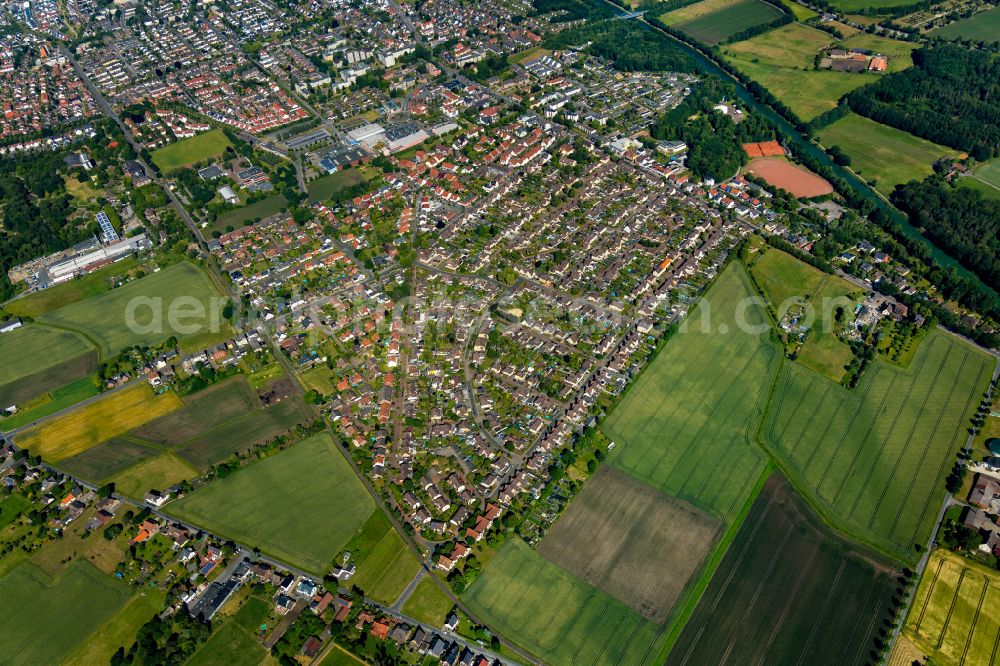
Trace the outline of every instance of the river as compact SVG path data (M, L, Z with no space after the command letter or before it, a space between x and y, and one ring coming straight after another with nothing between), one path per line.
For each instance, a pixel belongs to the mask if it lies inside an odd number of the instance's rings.
M747 105L763 115L792 139L794 151L808 154L832 169L835 174L846 181L860 195L891 215L908 237L920 240L929 247L934 260L943 267L954 267L961 276L973 279L984 291L996 298L1000 296L973 273L923 235L902 213L879 196L875 191L852 172L835 164L829 156L810 139L804 136L790 123L770 107L753 96L740 81L724 70L704 54L678 38L650 24L642 18L638 18L642 25L669 38L689 56L699 70L714 75L735 85L737 96ZM609 0L602 0L620 12L622 8Z

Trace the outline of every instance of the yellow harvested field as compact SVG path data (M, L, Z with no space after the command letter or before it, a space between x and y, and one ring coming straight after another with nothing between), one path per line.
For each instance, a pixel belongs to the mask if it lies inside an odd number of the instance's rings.
M51 421L30 429L18 438L17 444L34 454L41 455L47 462L57 462L87 450L100 443L122 434L183 406L181 401L172 391L157 397L148 384L144 382L115 392Z

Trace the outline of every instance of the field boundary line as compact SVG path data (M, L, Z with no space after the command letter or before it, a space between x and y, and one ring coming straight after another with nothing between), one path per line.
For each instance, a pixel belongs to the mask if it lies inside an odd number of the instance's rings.
M796 666L802 663L822 622L829 608L832 599L834 595L846 564L846 558L841 558L839 567L833 581L829 587L827 594L820 612L816 615L808 637L802 647Z
M935 648L939 650L941 648L950 623L950 620L960 595L962 584L969 569L963 567L953 595L951 601L948 612L946 616L937 642Z
M881 591L876 602L871 618L868 623L868 627L862 639L868 638L871 634L874 626L881 614L879 610L882 606L887 592L891 585L891 579L889 583L881 586ZM865 645L862 641L858 641L857 650L859 654L863 652ZM844 644L842 652L845 656L850 647L850 642ZM856 627L861 619L861 615L858 615L852 627Z
M820 547L816 546L813 550L808 562L805 566L800 566L800 574L796 582L791 591L787 596L785 607L774 626L761 654L760 660L757 664L764 664L766 656L793 605L799 590L807 577L809 571L819 552ZM842 568L838 570L838 575Z
M944 557L938 557L937 566L935 570L934 575L927 589L927 594L922 605L920 613L914 626L915 633L918 633L926 611L931 599L941 571L946 560Z

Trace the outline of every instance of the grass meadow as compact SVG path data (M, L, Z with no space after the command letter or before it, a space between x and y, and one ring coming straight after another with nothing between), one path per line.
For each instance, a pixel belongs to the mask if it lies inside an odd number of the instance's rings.
M131 256L113 264L82 276L21 297L4 304L5 311L15 316L38 318L45 313L97 296L111 290L113 281L120 276L137 269L139 263Z
M156 396L147 383L142 382L114 392L82 407L38 426L26 430L17 440L18 446L29 449L32 454L40 455L48 462L57 463L140 426L149 421L181 407L181 401L172 391Z
M886 126L856 114L851 113L819 131L818 139L826 148L837 144L851 159L851 168L867 182L874 181L877 190L888 197L897 185L914 180L922 180L933 173L932 164L942 157L957 157L959 152L928 141L892 127Z
M198 162L221 156L232 144L221 129L214 129L190 138L184 139L155 150L151 154L152 160L161 171L165 173L190 166Z
M769 340L769 329L759 334L746 333L737 326L735 315L738 303L754 293L743 268L735 265L726 269L687 317L687 330L676 333L631 388L604 423L604 431L617 445L608 460L613 467L674 497L678 497L724 521L730 521L743 507L767 464L767 457L754 443L755 433L764 413L767 392L780 359L780 348ZM760 305L753 305L746 310L747 322L767 328L768 315ZM702 332L701 320L710 321L710 331ZM726 474L718 473L718 461L725 461Z
M421 579L411 595L404 604L402 608L403 613L420 621L436 626L443 626L448 614L454 606L453 602L440 588L429 574Z
M988 10L955 22L933 31L932 36L947 39L955 39L992 42L1000 40L1000 6Z
M4 662L13 666L35 664L57 664L67 657L121 608L131 595L128 585L102 573L86 561L79 560L74 562L57 577L51 578L33 564L22 563L0 579L0 654L4 654Z
M257 462L167 505L167 512L226 537L261 548L263 552L317 575L325 574L336 555L365 522L375 508L375 503L327 434L318 434L270 457Z
M211 226L211 230L226 233L230 228L237 229L259 220L275 215L288 207L288 201L281 194L276 194L240 208L228 212L219 216Z
M995 612L1000 606L1000 575L997 571L978 564L940 548L932 554L923 575L904 627L903 634L938 664L994 664L997 659L997 644L1000 633L1000 619Z
M772 475L758 497L720 567L665 663L672 665L802 664L838 666L867 665L896 587L892 572L871 554L858 552L828 531L778 475Z
M42 315L39 320L56 327L78 332L98 348L103 356L113 355L130 346L150 346L161 343L171 336L186 339L207 336L221 341L232 334L231 326L220 316L224 302L220 293L201 269L188 262L182 262L135 281L80 302L73 303ZM175 322L171 321L171 305L182 316ZM203 310L200 315L187 316L199 307Z
M317 178L307 184L307 191L311 202L320 202L328 200L336 193L344 189L364 182L369 172L364 168L351 168Z
M395 529L390 526L379 541L370 550L361 553L361 558L357 565L357 572L351 579L351 584L360 586L368 597L389 605L393 605L420 569L420 564ZM376 513L382 513L377 508Z
M172 453L164 453L155 457L139 462L110 478L115 484L116 492L140 501L151 490L164 490L175 484L185 480L192 480L203 474L185 461Z
M762 0L738 0L734 2L719 3L715 0L704 0L709 3L716 3L722 5L709 12L685 21L673 23L673 27L706 44L713 45L719 44L732 36L749 28L768 23L782 16L782 12L775 6ZM668 19L672 12L665 15Z
M661 627L612 597L549 562L517 538L513 537L505 542L476 580L462 596L463 601L490 626L548 663L557 666L577 664L653 664L663 643Z
M875 74L856 74L813 69L816 54L836 40L831 34L794 22L744 41L722 46L723 57L734 66L764 86L801 118L807 121L835 107L841 97L857 88L877 80Z
M37 397L21 405L16 414L0 419L0 430L9 431L19 428L68 408L99 393L98 381L96 376L88 376Z
M96 369L97 358L93 346L82 337L72 332L59 330L36 324L28 324L0 336L0 358L4 359L0 367L0 407L18 404L84 377Z
M796 363L786 363L778 380L764 436L777 459L795 484L828 519L851 535L907 562L915 558L913 543L926 543L944 495L943 481L967 435L966 427L994 370L994 359L943 331L928 332L909 368L898 368L876 360L853 392Z

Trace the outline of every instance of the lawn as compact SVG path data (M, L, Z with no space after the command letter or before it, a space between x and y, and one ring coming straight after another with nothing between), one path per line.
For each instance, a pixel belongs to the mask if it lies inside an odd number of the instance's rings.
M183 398L184 407L135 430L130 435L163 446L178 445L211 430L220 424L248 413L255 408L259 408L260 402L242 374Z
M1000 606L1000 574L996 571L939 548L932 554L919 585L916 596L904 626L904 634L937 664L987 664L996 663L997 650L996 643L1000 630L1000 619L995 612Z
M617 445L608 460L610 465L674 497L679 498L726 522L734 518L747 502L767 463L766 455L752 442L763 412L771 380L782 356L779 347L770 341L767 313L756 303L740 314L745 323L757 327L750 333L736 323L738 305L754 293L743 268L735 264L726 269L689 314L684 327L671 338L604 422L604 431ZM719 474L715 462L726 460L726 474Z
M858 551L824 527L778 475L772 476L760 494L723 562L671 652L666 663L692 666L724 664L801 664L838 666L867 664L895 591L894 573L872 553Z
M782 12L775 6L762 0L739 0L732 3L726 2L724 6L696 18L674 24L675 28L705 44L716 45L734 35L752 27L769 23L782 16ZM707 2L714 2L717 0L707 0Z
M262 646L253 633L247 631L234 621L230 620L215 630L207 642L186 662L186 666L214 666L220 664L258 664L267 654L267 650Z
M75 476L94 483L101 483L123 472L134 465L159 455L161 451L135 441L121 438L115 438L91 448L81 453L66 459L60 463L60 468Z
M71 332L54 329L38 324L28 324L0 336L0 356L4 361L0 366L0 407L17 404L82 378L95 370L97 359L92 347L83 337Z
M31 453L42 456L48 462L56 463L124 433L181 406L180 399L171 391L157 397L147 383L142 382L114 392L95 401L28 430L17 438L19 447L30 449Z
M97 395L99 391L97 376L88 376L36 398L21 406L20 411L13 415L0 420L0 430L7 431L19 428L68 408L86 399Z
M854 537L906 562L915 560L914 543L926 544L944 493L944 480L967 436L966 427L993 372L994 360L970 345L940 330L928 332L909 367L904 370L875 359L855 390L846 389L795 363L785 363L776 387L763 437L794 484L832 524Z
M931 36L947 39L957 39L989 42L1000 41L1000 7L996 7L950 24L931 32Z
M358 168L350 168L317 178L307 184L307 191L312 202L316 202L329 200L334 194L344 189L364 182L366 178L366 172Z
M134 499L141 500L149 490L164 490L181 481L195 479L202 473L188 464L183 460L171 453L165 453L156 457L140 462L112 478L115 484L116 491Z
M308 389L313 389L324 395L332 395L335 391L333 380L333 371L324 365L320 364L313 368L299 374L299 378Z
M236 229L279 213L288 208L288 201L280 193L258 201L254 203L228 212L218 217L211 226L211 230L225 233L231 229Z
M578 664L653 664L664 642L664 636L660 627L609 595L573 576L546 560L516 537L510 537L461 598L485 622L507 638L554 666Z
M796 23L783 26L753 38L722 47L724 58L737 68L764 86L801 118L807 121L835 107L841 97L857 88L872 82L879 77L874 74L856 74L813 69L815 56L822 49L835 41L834 37L822 31Z
M0 529L2 529L11 523L21 514L31 509L32 503L20 494L14 493L0 500Z
M933 173L932 164L944 156L957 157L958 152L856 114L851 113L819 131L818 139L826 148L837 144L851 159L851 168L868 182L875 181L875 188L887 197L897 185L914 180L921 180Z
M32 564L22 564L0 578L0 652L7 664L18 665L59 663L68 656L122 607L131 594L127 584L101 573L86 561L76 561L54 580Z
M80 277L16 299L4 304L4 310L15 316L37 318L46 313L87 299L104 293L110 290L115 279L136 268L139 264L134 258L130 257L108 266L97 270Z
M202 270L190 262L181 262L118 288L45 314L38 318L41 322L80 333L98 347L102 355L110 356L129 346L153 346L175 336L181 339L207 336L221 341L232 334L231 325L220 316L225 300Z
M199 469L206 470L213 465L227 460L231 455L267 442L279 435L287 432L299 424L309 422L311 418L301 398L293 396L267 408L258 409L224 423L190 440L177 450L177 454Z
M66 666L74 664L107 664L120 647L128 649L135 640L138 629L162 610L166 592L155 588L145 588L116 613L62 663Z
M153 163L164 173L187 167L199 162L220 156L232 145L221 129L215 129L190 138L181 140L153 151L151 155Z
M208 485L167 506L168 512L223 536L259 547L265 553L318 575L326 574L336 555L365 522L375 507L374 501L326 434L318 434L273 456L254 463Z
M410 596L401 608L403 613L420 621L438 627L443 626L448 614L454 606L454 602L443 592L433 578L429 575L421 579Z
M366 663L361 660L338 645L335 645L321 663L321 666L355 666Z
M703 566L723 527L720 521L682 501L676 500L605 465L595 475L557 520L537 548L537 552L548 560L609 594L658 624L662 625Z
M420 564L395 530L391 527L370 551L363 553L357 567L357 572L351 579L351 585L356 585L362 588L367 596L386 604L391 605L395 603L408 584L413 580L420 568Z

